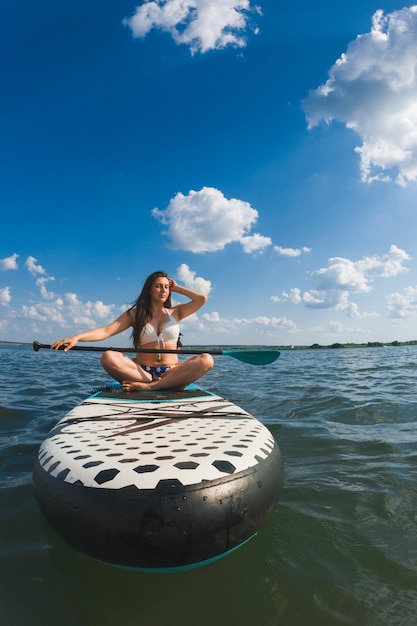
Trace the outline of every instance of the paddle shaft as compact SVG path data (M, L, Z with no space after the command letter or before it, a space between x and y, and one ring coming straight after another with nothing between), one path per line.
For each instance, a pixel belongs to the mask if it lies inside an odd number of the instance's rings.
M175 354L205 354L229 356L243 362L254 365L266 365L272 363L280 356L280 352L276 350L241 350L201 349L176 349L172 350L168 349L150 348L119 348L96 346L73 346L71 350L103 352L110 350L125 353ZM52 345L46 344L42 344L34 340L33 348L36 352L42 348L50 349ZM66 346L62 345L58 350L64 350Z
M214 355L221 355L224 351L215 349L214 350L190 349L174 349L142 348L137 349L133 348L106 347L100 346L80 346L76 345L71 348L71 350L99 352L114 351L125 353L143 353L158 354L162 353L169 354L199 354L208 353ZM33 344L33 349L37 351L42 348L51 349L51 345L47 344L42 344L36 341ZM63 345L58 348L58 350L64 350L67 345Z

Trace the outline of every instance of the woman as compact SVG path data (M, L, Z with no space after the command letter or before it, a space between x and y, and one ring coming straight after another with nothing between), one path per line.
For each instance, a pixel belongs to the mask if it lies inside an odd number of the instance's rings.
M79 341L87 342L100 341L122 332L131 327L134 348L142 348L161 349L158 353L138 353L133 360L118 352L109 350L103 353L101 361L103 367L109 375L122 384L124 391L176 388L183 388L208 372L213 366L213 358L208 354L197 355L180 364L176 354L166 354L163 350L176 350L179 336L179 322L194 313L204 305L207 299L205 295L180 286L164 272L158 271L148 277L135 304L115 320L106 326L81 333L55 342L51 347L57 350L63 345L67 344L64 350L68 351ZM171 306L171 291L189 298L188 303Z

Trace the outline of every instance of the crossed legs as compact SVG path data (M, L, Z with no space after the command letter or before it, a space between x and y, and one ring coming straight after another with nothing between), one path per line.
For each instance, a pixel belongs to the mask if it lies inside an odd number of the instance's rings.
M157 380L152 380L152 375L142 369L141 366L121 353L113 351L106 351L101 358L101 363L106 372L116 380L121 383L125 391L175 388L176 389L182 389L203 376L213 367L214 362L212 356L207 353L197 355L171 368L166 372Z

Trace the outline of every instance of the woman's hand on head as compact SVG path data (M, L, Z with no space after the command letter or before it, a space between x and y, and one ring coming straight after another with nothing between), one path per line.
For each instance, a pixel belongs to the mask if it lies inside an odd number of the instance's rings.
M179 286L177 284L175 280L171 278L168 279L169 283L169 286L171 291L174 292L178 291Z

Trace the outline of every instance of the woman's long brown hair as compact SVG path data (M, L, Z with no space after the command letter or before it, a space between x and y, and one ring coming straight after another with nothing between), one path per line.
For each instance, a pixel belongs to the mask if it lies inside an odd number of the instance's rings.
M151 289L153 284L157 278L168 278L168 274L163 271L157 271L148 276L136 301L129 310L134 312L135 318L132 334L132 338L134 347L139 348L140 344L140 336L145 325L149 322L152 317L151 306ZM165 303L165 308L171 309L171 291Z

